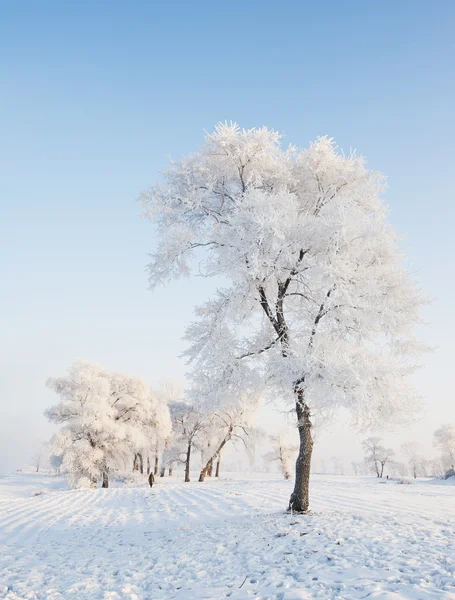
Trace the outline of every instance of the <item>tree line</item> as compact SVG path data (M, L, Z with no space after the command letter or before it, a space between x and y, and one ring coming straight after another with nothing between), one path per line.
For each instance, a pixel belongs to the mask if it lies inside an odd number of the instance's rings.
M248 449L252 448L257 433L252 424L254 411L251 405L241 407L237 404L217 411L183 401L181 390L169 383L160 390L154 392L144 379L108 371L98 364L79 361L71 366L66 376L48 379L47 385L59 395L59 402L44 412L51 422L62 426L49 443L50 460L53 467L68 473L70 483L78 487L96 487L100 481L104 488L109 487L109 474L131 464L131 471L148 474L150 486L158 474L164 476L166 469L171 476L175 465L184 465L185 481L189 483L192 452L197 449L201 454L202 465L199 477L201 482L215 469L215 476L219 475L222 451L230 441L239 441Z
M386 469L393 476L404 476L410 474L413 478L430 476L447 478L455 475L455 424L444 424L433 433L433 445L439 452L439 457L430 459L426 457L420 443L413 441L402 444L401 449L405 462L397 461L394 450L383 446L379 437L370 437L364 440L362 445L366 453L363 462L351 462L352 468L355 475L373 473L379 478L383 477Z

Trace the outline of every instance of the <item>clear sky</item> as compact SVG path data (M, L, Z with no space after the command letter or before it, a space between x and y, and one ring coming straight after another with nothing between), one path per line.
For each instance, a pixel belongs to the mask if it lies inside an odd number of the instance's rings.
M154 243L152 227L140 218L140 207L134 201L141 189L157 180L170 155L176 158L195 149L218 120L232 120L244 127L267 125L286 133L288 141L303 147L318 135L329 134L345 149L355 148L367 157L370 166L388 175L391 221L405 236L404 245L416 277L435 302L424 313L430 325L422 331L424 339L437 348L415 380L427 404L420 423L387 438L398 448L402 440L421 440L430 450L432 431L443 422L455 421L453 382L454 324L454 149L454 53L455 3L451 0L280 2L154 2L102 0L74 2L19 0L0 4L0 250L0 470L21 465L34 443L51 432L41 412L54 400L43 384L48 376L61 374L74 359L84 358L158 382L163 377L183 378L186 366L178 357L184 348L181 338L194 305L207 297L213 285L201 279L176 283L152 293L148 291L144 268ZM359 439L341 421L320 439L318 453L330 457L338 450L347 461L359 451Z

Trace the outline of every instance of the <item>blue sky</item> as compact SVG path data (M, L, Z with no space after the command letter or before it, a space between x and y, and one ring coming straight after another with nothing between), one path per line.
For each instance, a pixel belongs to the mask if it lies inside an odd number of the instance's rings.
M0 8L0 127L1 274L0 413L4 444L27 442L7 463L12 466L28 452L30 444L49 433L41 411L54 400L43 384L47 376L60 374L76 357L96 360L109 367L144 376L154 383L163 377L183 377L185 366L178 357L184 347L181 338L194 305L207 297L213 285L200 279L180 282L153 293L148 292L144 268L154 243L152 226L141 220L135 199L141 189L157 180L170 155L175 158L195 149L218 120L233 120L245 127L267 125L285 132L289 142L303 146L318 135L329 134L345 149L355 148L367 157L370 166L388 175L391 221L405 237L404 246L420 283L435 300L424 315L431 325L423 331L424 339L437 348L416 380L428 403L422 422L393 440L422 438L429 446L434 427L455 417L451 374L454 332L453 306L454 288L452 259L455 247L453 231L454 45L455 5L452 1L292 2L178 2L163 4L151 2L30 2L3 2ZM333 434L350 452L357 447L341 423Z

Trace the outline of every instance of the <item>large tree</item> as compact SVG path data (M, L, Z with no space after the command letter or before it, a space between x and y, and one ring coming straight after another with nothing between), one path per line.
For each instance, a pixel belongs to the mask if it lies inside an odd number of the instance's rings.
M199 319L188 331L195 386L220 402L262 384L281 403L294 404L300 441L295 486L288 507L301 513L308 510L313 415L345 406L362 425L373 425L417 404L414 392L408 388L405 376L412 370L419 347L409 330L417 321L421 298L404 267L394 231L387 221L387 210L379 196L384 188L384 177L366 169L363 157L339 153L330 138L320 138L304 152L292 147L283 150L279 134L266 128L242 130L235 125L219 124L200 150L180 161L171 164L162 182L141 194L146 214L156 224L160 240L148 269L152 287L195 270L198 275L219 277L229 283L197 311Z

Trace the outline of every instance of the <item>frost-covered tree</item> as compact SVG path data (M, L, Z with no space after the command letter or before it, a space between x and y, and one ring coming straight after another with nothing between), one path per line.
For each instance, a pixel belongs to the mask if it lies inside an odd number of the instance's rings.
M388 463L388 469L389 473L393 476L397 476L404 477L407 473L408 469L406 465L404 463L393 460Z
M424 475L425 467L425 461L421 453L421 445L417 442L408 442L402 445L402 451L407 460L410 469L415 480L416 479L419 471Z
M341 461L338 456L332 456L331 461L332 461L333 469L334 474L337 475L339 474L343 475L344 473L343 463Z
M197 448L204 430L207 425L207 419L197 408L185 402L171 402L169 405L173 428L173 436L172 443L167 451L166 460L167 464L171 464L175 462L183 462L185 466L185 482L190 482L190 475L191 457L193 448Z
M251 398L243 397L230 402L225 399L224 405L216 410L218 403L214 401L199 404L201 412L206 416L206 423L203 433L201 471L199 477L200 482L204 482L210 468L220 459L221 453L228 442L232 442L234 446L239 442L251 457L257 440L261 437L261 432L252 426L258 404L258 398Z
M32 463L34 467L36 473L37 473L43 470L47 471L51 465L50 463L49 446L48 442L37 441L35 445L35 449L32 455Z
M450 468L454 469L455 461L455 425L451 424L444 424L434 432L434 445L439 449L442 454L443 459L446 469Z
M362 444L367 453L365 459L365 460L374 470L378 478L382 478L386 464L391 463L394 455L394 450L385 448L381 444L381 439L378 437L371 437L364 440Z
M289 443L283 433L276 436L270 436L270 440L272 448L264 457L266 461L270 462L279 461L280 469L285 479L287 480L291 478L291 462L294 461L298 451L298 447Z
M46 415L51 422L65 425L54 437L51 443L51 453L56 457L61 457L61 467L68 472L71 483L80 487L87 486L94 487L101 478L103 487L108 487L108 473L119 458L123 458L133 449L138 453L148 446L153 433L157 435L166 435L170 429L169 411L151 393L148 384L142 379L109 372L99 365L80 361L72 365L66 376L48 379L47 385L60 396L60 402L46 411Z
M173 434L172 430L165 438L162 432L155 431L153 447L154 458L153 463L153 472L157 476L159 463L160 465L160 476L164 476L165 469L169 467L169 473L172 474L172 457L174 449L172 439ZM154 394L160 402L162 407L166 407L166 412L169 413L169 408L173 403L178 403L182 400L184 393L183 387L181 383L170 379L163 379ZM147 469L149 473L152 468L149 457L147 457Z
M428 462L427 468L431 476L441 477L445 474L446 468L446 464L441 457L434 459L430 459Z
M303 152L293 147L282 149L280 134L266 128L242 130L235 125L219 124L200 150L169 167L163 182L141 194L146 214L157 226L160 240L149 266L150 282L152 287L197 270L198 275L221 278L229 283L197 311L199 319L187 332L193 381L222 406L226 396L233 398L263 385L277 401L294 406L300 441L294 490L288 507L304 513L309 507L309 477L313 444L312 429L314 415L345 407L362 426L377 425L416 407L416 396L406 383L406 375L412 371L420 348L412 334L422 300L405 269L397 238L387 219L387 210L380 197L384 189L384 177L366 168L363 157L339 153L330 138L320 138Z

